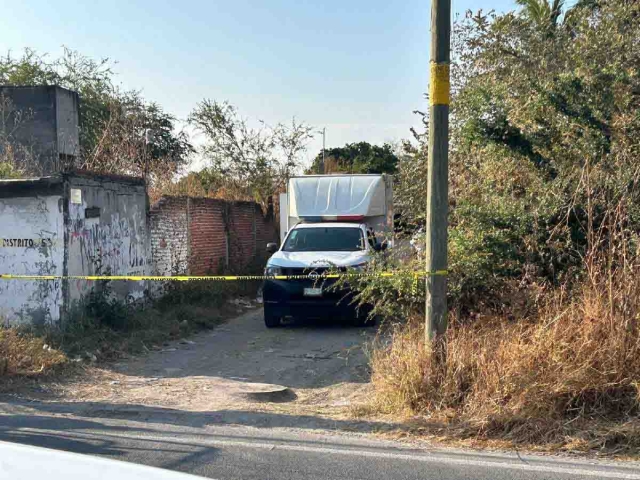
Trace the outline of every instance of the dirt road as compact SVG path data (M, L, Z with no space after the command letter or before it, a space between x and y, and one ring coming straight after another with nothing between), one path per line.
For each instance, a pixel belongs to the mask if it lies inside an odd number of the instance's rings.
M62 396L63 401L106 406L115 414L119 411L135 411L136 407L149 411L146 407L170 408L181 411L196 412L234 411L252 413L255 423L265 420L255 416L256 412L279 412L289 415L288 426L306 426L310 422L323 422L323 418L347 418L351 407L367 394L369 375L365 348L375 334L375 329L358 328L337 324L319 323L287 326L279 329L265 329L261 309L253 309L214 329L183 340L164 345L161 350L93 370L79 381L65 387Z
M204 376L279 384L294 388L318 388L342 382L364 382L368 381L365 356L361 348L370 330L353 328L340 325L319 324L270 329L265 328L261 310L255 309L215 329L192 338L187 342L179 342L149 356L138 360L117 365L118 370L131 375L151 377L171 377Z

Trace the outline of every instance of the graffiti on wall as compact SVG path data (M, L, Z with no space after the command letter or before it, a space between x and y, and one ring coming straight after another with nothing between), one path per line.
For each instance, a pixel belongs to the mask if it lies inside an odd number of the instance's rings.
M0 238L0 247L34 248L43 247L49 247L53 246L53 239L51 238Z
M63 271L63 220L59 208L60 196L32 197L4 198L0 202L0 224L2 228L2 238L0 238L0 273L47 275L61 275ZM0 316L6 324L34 323L39 324L58 322L62 302L61 281L45 281L41 282L23 281L0 282Z
M101 223L97 221L84 220L73 222L71 232L71 243L77 242L80 255L81 268L82 272L93 273L95 260L99 257L104 268L108 268L112 273L125 274L131 273L132 269L144 266L147 261L144 246L144 242L137 231L135 219L129 218L121 219L119 213L114 213L110 222Z
M0 202L0 272L21 275L79 275L104 274L141 275L147 274L148 263L147 198L143 185L132 185L126 182L115 182L80 177L72 179L73 188L82 193L71 198L60 195L1 197ZM62 312L68 311L91 290L93 283L85 281L16 281L0 282L0 324L41 323L56 323ZM120 298L137 298L143 296L146 282L114 282L112 292Z
M69 203L69 257L68 264L69 274L84 275L100 274L121 275L145 274L148 261L146 214L146 198L144 193L132 196L126 186L121 189L103 188L99 186L87 186L82 189L82 204ZM143 286L124 283L112 285L119 295L137 297L143 294ZM77 300L89 291L92 285L86 281L82 280L71 283L70 295L72 300Z

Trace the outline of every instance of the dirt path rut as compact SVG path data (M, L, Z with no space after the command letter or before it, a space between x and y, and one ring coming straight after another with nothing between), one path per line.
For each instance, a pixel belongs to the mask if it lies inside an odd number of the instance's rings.
M64 401L106 405L113 411L146 407L170 408L185 411L211 412L224 410L278 412L290 415L349 417L349 409L367 395L369 375L365 347L373 338L376 330L331 324L316 324L293 325L275 329L265 329L261 309L253 309L213 330L203 332L188 339L165 344L161 350L96 369L79 381L64 388ZM287 394L266 398L237 394L256 391L268 391L273 387L274 391L287 386Z

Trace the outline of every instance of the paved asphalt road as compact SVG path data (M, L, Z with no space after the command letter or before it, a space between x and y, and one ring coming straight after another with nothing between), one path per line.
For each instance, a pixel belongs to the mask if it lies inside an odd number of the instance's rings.
M352 479L380 480L399 479L477 480L528 479L640 479L640 467L636 464L610 464L578 460L520 455L516 453L488 454L450 450L412 449L403 444L353 435L331 435L281 429L212 425L205 420L199 427L186 426L176 417L146 412L144 418L132 411L126 420L120 411L117 418L109 418L108 412L88 414L49 414L44 404L37 414L30 407L0 416L0 440L20 443L100 456L181 471L216 479L264 479L303 480Z

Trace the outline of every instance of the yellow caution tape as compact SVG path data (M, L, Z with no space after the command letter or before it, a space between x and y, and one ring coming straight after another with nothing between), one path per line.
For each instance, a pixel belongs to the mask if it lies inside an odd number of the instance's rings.
M449 105L450 101L450 68L448 63L439 63L431 62L430 67L430 90L429 97L431 105Z
M273 279L274 280L303 280L336 279L342 277L356 278L357 277L391 277L396 275L409 274L413 274L417 278L438 275L447 275L447 270L440 270L432 272L405 272L401 271L376 273L348 273L297 275L240 275L200 276L179 276L123 275L28 275L0 274L0 280L64 280L113 281L191 281L195 280L216 281L249 281Z

